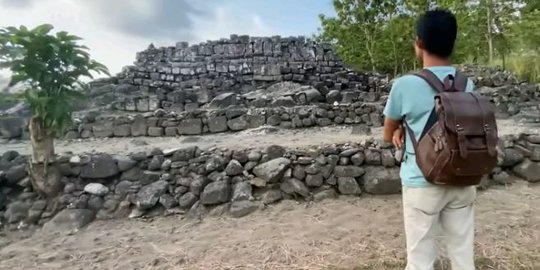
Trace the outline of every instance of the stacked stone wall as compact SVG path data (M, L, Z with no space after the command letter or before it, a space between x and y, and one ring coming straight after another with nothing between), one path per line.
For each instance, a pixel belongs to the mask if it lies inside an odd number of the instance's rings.
M367 193L377 195L400 193L399 167L394 157L395 153L392 148L371 139L361 143L317 146L295 149L289 149L275 145L262 149L200 149L195 147L135 153L128 156L101 154L61 156L49 169L63 176L60 186L61 194L57 199L48 202L42 199L33 191L27 174L26 157L13 152L5 152L0 159L0 223L18 229L31 224L49 224L53 227L65 222L70 222L79 227L95 219L104 219L175 214L200 217L206 215L229 215L233 217L240 217L284 199L294 199L304 201L317 201L340 196L362 196ZM479 188L486 188L493 185L509 185L518 177L528 182L540 182L540 135L519 135L502 137L498 149L499 160L498 165L491 174L485 176Z

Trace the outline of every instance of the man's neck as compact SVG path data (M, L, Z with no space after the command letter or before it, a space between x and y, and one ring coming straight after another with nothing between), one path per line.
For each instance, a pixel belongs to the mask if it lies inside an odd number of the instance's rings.
M451 66L451 62L448 58L444 59L440 58L431 56L425 56L423 60L423 64L424 68L426 68L438 66Z

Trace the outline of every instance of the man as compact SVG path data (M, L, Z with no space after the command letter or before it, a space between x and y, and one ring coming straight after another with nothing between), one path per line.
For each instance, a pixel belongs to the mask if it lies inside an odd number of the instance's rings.
M437 257L436 240L444 244L453 270L474 270L474 214L473 205L476 195L476 187L447 187L430 184L425 179L415 160L415 152L409 136L405 136L402 124L405 119L418 140L434 107L435 90L424 80L414 75L406 75L396 80L393 85L385 109L384 140L392 143L401 150L405 142L403 162L400 171L403 188L403 204L407 251L407 270L432 270ZM441 80L449 74L455 74L456 70L451 64L450 58L453 51L457 33L457 23L455 17L449 12L442 10L426 12L417 23L415 49L417 58L422 62L424 68L430 70ZM473 85L469 79L466 91L472 91Z

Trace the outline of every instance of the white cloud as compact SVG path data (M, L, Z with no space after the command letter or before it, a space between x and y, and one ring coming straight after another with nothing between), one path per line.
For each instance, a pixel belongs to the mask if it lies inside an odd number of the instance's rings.
M215 8L214 13L211 20L202 19L194 20L194 29L196 29L195 38L197 41L201 41L218 39L231 36L229 34L247 35L262 36L275 34L275 32L263 22L262 18L256 14L246 15L236 12L231 6L223 5Z
M0 26L17 25L26 25L30 27L45 23L51 23L58 30L64 30L84 38L82 43L90 48L92 57L108 66L112 74L119 72L123 66L130 65L135 61L136 52L144 50L151 43L161 46L172 46L178 41L199 42L227 37L231 34L272 35L273 31L264 23L261 17L256 14L245 14L227 5L218 6L214 5L207 7L204 13L200 13L194 8L188 12L177 12L177 10L168 10L164 3L171 0L64 0L40 0L28 1L25 7L4 4L10 0L0 0ZM176 9L181 6L180 2L190 8L199 2L192 0L175 1ZM192 17L179 19L174 16L192 16Z

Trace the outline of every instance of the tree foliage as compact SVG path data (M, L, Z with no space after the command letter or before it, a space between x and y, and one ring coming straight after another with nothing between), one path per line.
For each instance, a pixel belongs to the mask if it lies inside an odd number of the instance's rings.
M459 31L454 58L457 63L470 62L488 64L507 57L523 51L538 51L540 44L540 35L538 30L540 25L540 1L535 0L349 0L333 0L336 15L331 17L320 15L322 30L319 38L333 43L344 61L356 68L361 69L396 73L404 73L416 67L413 44L415 37L415 22L420 14L430 9L443 8L450 10L455 14L459 25Z
M71 122L72 105L74 100L82 97L80 90L83 85L80 79L84 77L92 78L92 72L108 74L107 67L91 59L88 52L88 48L77 43L81 38L62 31L52 35L53 26L45 24L29 30L26 26L0 28L0 68L7 68L12 72L11 86L20 83L25 84L24 98L29 104L34 115L41 124L41 127L59 133Z

